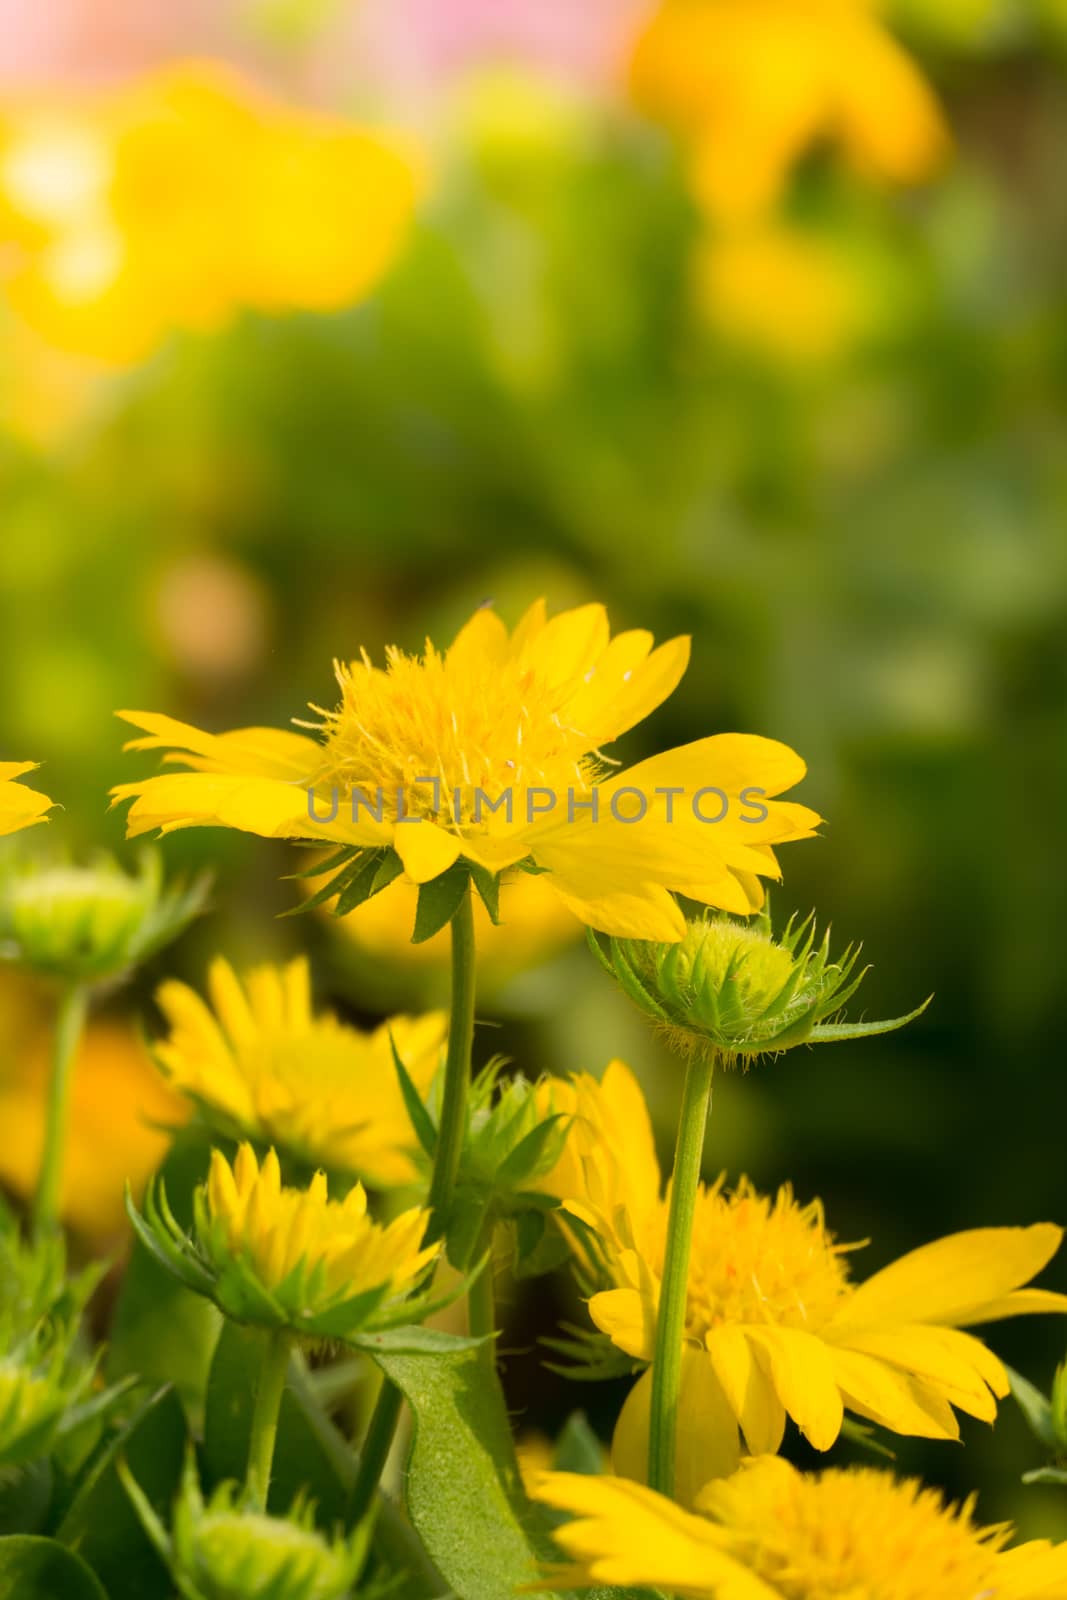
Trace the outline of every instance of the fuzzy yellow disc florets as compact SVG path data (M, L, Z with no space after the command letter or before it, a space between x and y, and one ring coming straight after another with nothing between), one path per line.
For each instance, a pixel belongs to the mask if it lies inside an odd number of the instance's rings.
M701 1342L708 1331L721 1324L766 1324L804 1329L821 1327L827 1323L850 1288L844 1250L827 1231L821 1201L799 1206L789 1186L782 1187L774 1198L759 1194L745 1178L732 1193L725 1191L722 1178L713 1188L702 1190L697 1199L688 1294L687 1331ZM664 1204L663 1236L665 1245L667 1208Z
M817 1476L798 1473L777 1458L758 1461L729 1480L709 1484L700 1498L700 1506L729 1533L729 1548L748 1570L767 1581L782 1600L962 1600L995 1595L997 1553L1007 1540L1003 1529L978 1530L969 1507L946 1506L940 1494L913 1481L896 1482L889 1474L873 1470L829 1470Z
M589 789L597 763L588 759L595 739L569 719L567 703L575 691L572 682L552 678L517 652L493 664L441 653L428 641L422 658L389 647L384 670L374 666L365 652L360 660L335 668L343 699L335 711L325 713L327 778L349 789L361 790L373 801L381 791L387 807L395 810L397 790L403 792L405 813L449 820L473 821L474 796L481 793L491 803L505 793L542 785L556 794Z

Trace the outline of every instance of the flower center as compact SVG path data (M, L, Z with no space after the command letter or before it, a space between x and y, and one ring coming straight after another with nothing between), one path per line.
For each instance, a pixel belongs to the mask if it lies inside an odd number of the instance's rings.
M947 1507L938 1493L915 1482L899 1482L875 1470L829 1470L816 1477L778 1470L779 1463L760 1463L705 1493L704 1504L729 1531L734 1553L787 1600L953 1600L976 1600L996 1592L995 1557L1007 1538L1006 1529L976 1529L968 1508Z
M787 1186L773 1198L758 1194L745 1178L732 1193L724 1192L722 1178L716 1185L699 1193L695 1218L687 1314L687 1331L698 1340L719 1324L767 1324L811 1330L825 1326L850 1288L844 1254L849 1247L835 1244L825 1225L821 1201L800 1207Z
M564 711L574 685L553 685L539 668L512 658L489 664L476 676L468 663L452 663L429 643L421 659L390 647L385 671L374 667L368 658L335 668L343 699L334 712L321 712L326 739L324 783L362 792L374 803L381 793L388 817L398 814L397 790L403 793L404 814L483 828L494 813L488 808L506 794L542 785L558 796L588 791L596 777L597 763L589 735L570 725Z

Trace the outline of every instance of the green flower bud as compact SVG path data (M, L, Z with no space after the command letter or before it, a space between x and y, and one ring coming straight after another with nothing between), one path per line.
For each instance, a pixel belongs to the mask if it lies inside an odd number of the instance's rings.
M897 1029L921 1013L928 1001L904 1017L869 1023L827 1022L857 990L867 969L854 973L860 946L849 946L837 961L830 960L829 932L816 948L814 918L790 921L779 941L774 938L766 912L747 924L722 915L690 919L683 940L672 944L590 936L590 943L601 962L636 1004L665 1029L673 1046L681 1052L708 1051L731 1063L779 1052L796 1045L861 1037Z
M159 855L146 851L134 873L128 873L109 857L100 857L90 866L43 862L31 857L14 860L0 878L0 956L38 972L68 981L97 982L118 979L174 939L203 908L209 881L205 877L164 890Z
M357 1583L366 1557L369 1529L365 1523L348 1538L327 1538L315 1528L311 1506L298 1499L287 1517L269 1515L247 1504L243 1492L233 1483L224 1483L204 1502L192 1453L188 1456L169 1534L125 1464L120 1469L126 1490L151 1540L168 1567L184 1600L350 1600L370 1600L371 1590Z
M48 1454L62 1434L68 1433L86 1419L86 1411L79 1405L93 1377L93 1367L70 1362L67 1339L61 1339L46 1351L48 1337L44 1334L19 1341L0 1361L0 1466L18 1465Z

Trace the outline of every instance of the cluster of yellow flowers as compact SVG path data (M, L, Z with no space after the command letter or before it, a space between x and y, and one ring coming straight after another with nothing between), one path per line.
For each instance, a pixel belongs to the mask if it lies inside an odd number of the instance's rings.
M242 307L272 312L303 308L330 311L355 301L374 285L398 251L413 208L418 171L409 151L344 119L287 106L219 64L190 62L166 67L118 88L77 99L34 96L0 106L0 242L4 243L5 295L14 311L53 345L114 365L135 361L150 352L170 329L215 329Z
M306 960L237 972L221 957L209 969L206 998L172 980L157 992L168 1031L153 1049L160 1072L214 1135L238 1143L235 1160L214 1147L188 1230L176 1221L160 1183L130 1215L141 1241L162 1265L233 1320L266 1330L246 1489L262 1525L280 1402L293 1341L343 1343L363 1351L432 1313L435 1271L448 1252L482 1350L495 1330L488 1268L497 1223L550 1212L588 1306L589 1326L559 1348L638 1375L615 1426L611 1476L547 1472L531 1478L533 1496L573 1516L555 1536L570 1561L553 1583L646 1585L694 1600L1049 1600L1067 1596L1067 1546L1010 1543L919 1484L866 1468L801 1473L779 1456L790 1420L816 1452L831 1450L850 1415L902 1435L957 1440L960 1413L991 1422L1010 1385L1002 1362L969 1328L1019 1315L1067 1312L1067 1295L1029 1285L1060 1247L1062 1229L1049 1223L955 1233L862 1278L817 1201L699 1176L712 1064L902 1024L825 1021L859 985L851 952L835 963L808 923L773 938L759 908L778 844L812 836L820 818L783 795L805 772L795 752L768 739L718 734L615 773L603 748L664 700L686 668L688 640L659 646L642 630L612 637L602 606L584 606L550 619L537 603L510 634L491 610L479 610L448 649L338 666L341 699L310 734L251 727L213 736L149 711L122 713L144 731L134 748L162 749L189 769L123 784L131 834L209 824L335 848L311 868L341 915L401 882L412 897L416 940L452 926L452 1013L393 1017L370 1035L314 1008ZM665 1188L642 1090L627 1065L499 1089L498 1066L469 1085L474 998L473 896L497 922L501 875L533 874L591 929L601 959L635 1001L683 1043L688 1058L674 1174ZM385 1385L366 1440L353 1506L370 1505L400 1407L398 1392ZM111 966L187 917L191 893L140 904L144 926L107 935ZM0 811L8 832L42 819L51 802L17 784L26 766L0 768ZM393 1194L388 1223L373 1219L364 1184ZM80 947L73 992L96 970ZM675 895L703 903L699 918L687 920ZM426 1350L443 1335L415 1329ZM50 971L64 956L51 936Z

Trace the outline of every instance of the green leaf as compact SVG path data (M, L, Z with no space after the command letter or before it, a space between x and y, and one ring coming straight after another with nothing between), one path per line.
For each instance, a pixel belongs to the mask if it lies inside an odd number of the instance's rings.
M436 1359L412 1355L380 1355L377 1362L406 1397L414 1416L413 1442L407 1474L407 1500L410 1517L435 1565L462 1600L503 1600L525 1584L526 1600L552 1600L548 1591L535 1588L540 1561L558 1562L562 1557L550 1538L551 1515L528 1499L522 1486L503 1397L487 1350L455 1350ZM648 1600L644 1591L600 1588L578 1595L554 1590L555 1600Z
M162 1562L144 1532L115 1468L122 1457L162 1521L169 1522L171 1507L178 1490L187 1440L185 1417L175 1391L169 1387L152 1396L94 1459L57 1532L61 1543L78 1553L96 1573L111 1600L169 1600L173 1588Z
M470 875L467 863L461 860L434 879L419 888L412 943L420 944L432 937L450 923L469 888Z
M1049 1400L1030 1381L1007 1365L1006 1370L1012 1394L1031 1430L1040 1443L1050 1450L1056 1450L1058 1443Z
M422 1148L428 1156L433 1157L436 1151L438 1135L431 1116L405 1066L390 1031L389 1039L394 1064L409 1120Z
M536 1579L538 1557L549 1554L546 1542L537 1543L536 1514L523 1492L502 1395L482 1351L464 1350L442 1355L437 1359L380 1352L375 1360L406 1397L414 1415L414 1436L407 1478L408 1511L433 1561L456 1593L468 1600L499 1600ZM548 1600L547 1591L539 1591L540 1600Z
M1046 1466L1025 1473L1022 1478L1022 1482L1027 1485L1044 1484L1067 1485L1067 1468L1062 1468Z
M0 1600L109 1600L106 1592L93 1572L80 1558L54 1540L26 1535L0 1537Z

